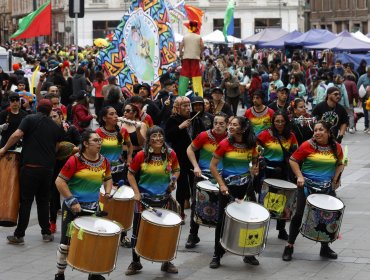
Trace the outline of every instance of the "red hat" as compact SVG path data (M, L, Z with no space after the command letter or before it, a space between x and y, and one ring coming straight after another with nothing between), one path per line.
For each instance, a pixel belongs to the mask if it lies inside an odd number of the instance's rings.
M14 72L20 69L21 68L19 64L20 63L15 63L15 65L14 63L12 67Z

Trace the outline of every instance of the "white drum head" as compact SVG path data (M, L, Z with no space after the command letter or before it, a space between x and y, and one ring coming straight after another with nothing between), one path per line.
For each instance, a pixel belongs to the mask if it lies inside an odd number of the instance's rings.
M160 217L155 213L151 211L147 210L143 211L142 213L142 217L147 220L153 223L160 225L169 226L173 226L177 225L181 223L181 217L177 214L174 212L165 209L159 208L155 208L155 209L163 214Z
M310 204L319 208L331 211L335 211L340 210L344 208L344 205L342 201L332 196L324 194L312 194L307 197L307 200Z
M277 188L286 189L297 189L297 186L294 184L290 182L284 180L278 179L265 179L264 182L269 185L271 185Z
M219 192L219 190L218 185L214 184L211 182L207 180L203 181L201 181L197 183L197 186L202 189L209 190L215 192Z
M114 195L113 198L116 199L122 199L126 200L131 199L134 197L134 192L132 188L124 185L125 186L120 187Z
M267 220L270 216L270 214L268 210L262 206L256 203L243 201L242 203L233 202L226 207L226 211L231 217L244 222L249 222L251 223L256 222L261 222Z
M80 217L78 218L77 218L73 221L77 227L78 227L90 232L102 234L112 234L119 233L121 230L119 226L117 224L110 221L109 220L96 217Z

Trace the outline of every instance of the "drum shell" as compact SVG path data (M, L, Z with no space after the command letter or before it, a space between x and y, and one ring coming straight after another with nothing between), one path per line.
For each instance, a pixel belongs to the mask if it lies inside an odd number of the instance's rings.
M172 226L162 225L153 222L146 219L142 215L141 219L137 238L137 242L135 248L136 253L143 258L155 262L163 262L170 261L174 259L176 255L176 251L180 235L180 223ZM170 211L174 213L176 212Z
M20 185L19 181L20 171L20 154L17 152L7 152L4 157L0 158L0 226L11 227L17 225L17 221L19 209L20 197Z
M83 272L99 274L109 273L114 270L119 246L120 232L110 234L93 232L83 229L83 241L78 238L79 227L73 223L70 242L69 250L67 258L67 263L73 268Z
M99 202L100 206L103 206L101 210L103 210L109 214L105 217L108 219L120 223L122 229L126 231L131 230L132 226L134 214L134 209L135 201L132 199L122 199L110 198L104 197L100 192Z
M218 221L219 201L218 196L219 190L212 190L203 188L199 183L196 186L196 199L194 215L194 221L198 224L203 226L212 227L216 227Z
M295 209L295 202L297 189L287 188L275 185L270 184L265 181L263 184L259 201L269 210L272 219L287 220L291 220L293 213ZM278 196L280 200L283 196L285 200L283 208L285 210L281 211L281 212L274 208L275 204L271 202L272 198L273 194L275 199ZM275 180L276 181L280 181L287 182L282 180Z
M312 204L308 200L307 199L300 229L301 234L305 237L314 241L319 242L333 242L338 238L343 217L345 207L339 210L332 210L324 209Z
M270 217L265 220L256 222L247 222L236 219L229 214L226 209L223 224L223 232L220 241L222 247L226 250L234 254L244 256L256 255L260 254L265 247L266 240L267 240ZM253 244L246 244L246 239L249 234L254 234L256 233L260 233L260 242Z

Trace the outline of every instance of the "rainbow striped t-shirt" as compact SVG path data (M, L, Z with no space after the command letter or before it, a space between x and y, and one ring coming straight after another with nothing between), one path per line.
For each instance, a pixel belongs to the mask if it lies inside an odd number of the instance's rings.
M171 179L171 174L180 170L179 164L176 153L171 149L166 161L162 158L162 154L152 155L150 161L145 163L145 156L144 151L139 151L134 158L129 167L129 171L135 174L139 173L140 178L138 184L140 193L146 193L152 195L161 195L165 194Z
M132 141L130 141L130 137L128 132L125 128L121 128L120 132L123 138L123 140L121 144L118 143L117 136L117 131L112 132L105 129L101 127L100 126L97 130L96 128L96 132L102 139L102 144L100 153L108 160L111 166L114 166L120 164L119 158L120 158L122 151L122 145L124 145L124 143L128 143Z
M335 174L337 163L332 150L329 146L321 146L315 143L311 138L310 140L306 141L295 151L291 157L292 160L302 163L301 171L303 176L312 180L316 182L325 182L331 180ZM339 161L342 162L343 158L343 152L340 144L336 143Z
M235 143L231 144L228 137L220 142L214 153L214 157L222 159L223 168L222 171L222 177L226 178L230 176L244 175L249 172L249 164L253 159L257 159L258 155L255 145L253 148L248 148L243 144L239 143Z
M255 135L257 136L264 130L270 127L272 123L272 116L274 115L274 111L268 107L266 106L265 105L265 109L260 112L256 112L253 106L252 107L248 109L245 113L244 117L250 120L251 123L254 130Z
M198 150L200 150L199 155L200 153L198 165L202 171L211 169L210 168L210 163L213 156L214 151L216 150L217 146L227 135L226 133L222 135L217 135L213 133L212 134L212 130L207 130L209 131L205 131L201 132L192 142L191 145ZM222 170L222 163L221 160L218 166L218 170Z
M76 197L79 202L95 202L99 200L99 196L100 188L103 182L108 181L111 177L110 166L108 160L104 156L100 155L98 160L94 162L90 162L81 155L77 154L70 157L65 164L60 172L58 176L66 181L71 192L74 197Z
M259 143L263 146L264 150L263 156L266 160L276 162L282 162L285 160L283 151L279 142L277 138L273 136L272 130L268 129L263 131L258 135L257 139ZM280 138L281 143L287 152L292 152L296 150L298 145L297 140L294 134L295 133L291 133L289 138L287 140L283 137Z

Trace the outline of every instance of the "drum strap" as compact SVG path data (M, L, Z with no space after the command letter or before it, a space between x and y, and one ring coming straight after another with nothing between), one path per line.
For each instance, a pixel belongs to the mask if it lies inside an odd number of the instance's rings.
M308 178L305 178L304 191L305 196L307 197L311 194L319 193L320 194L328 194L332 193L332 183L331 181L323 182L316 182Z

